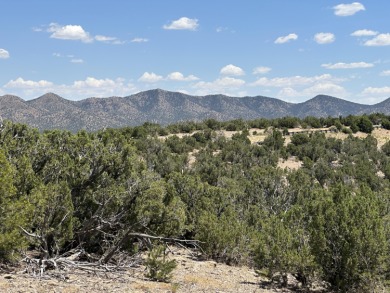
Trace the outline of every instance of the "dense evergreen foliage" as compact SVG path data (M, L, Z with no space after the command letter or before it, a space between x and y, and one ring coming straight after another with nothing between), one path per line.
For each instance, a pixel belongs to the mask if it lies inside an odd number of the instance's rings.
M131 128L107 129L91 133L80 131L76 133L54 130L41 133L24 125L4 121L0 128L0 261L13 261L27 249L39 249L42 258L49 258L78 247L100 256L100 262L107 262L116 250L135 252L140 245L136 233L172 238L201 240L204 254L217 260L233 264L251 264L270 277L279 272L285 281L288 273L293 274L306 286L316 279L323 279L334 289L343 292L374 291L390 280L390 147L389 142L378 148L376 139L369 135L364 140L350 135L344 140L329 138L322 133L295 134L287 145L283 129L300 126L317 128L334 126L337 131L347 129L371 133L375 124L388 123L389 117L375 114L369 116L329 118L309 117L303 120L291 117L272 120L261 119L249 121L238 120L223 122L211 119L199 123L185 122L165 127L150 123ZM168 278L168 270L159 275L153 267L163 265L153 253L162 249L158 247L149 256L149 275L156 280ZM294 155L303 162L302 167L296 170L280 169L277 161ZM250 128L267 128L268 135L262 144L251 144L248 136ZM237 131L230 140L221 134L221 130ZM178 133L188 133L180 139Z

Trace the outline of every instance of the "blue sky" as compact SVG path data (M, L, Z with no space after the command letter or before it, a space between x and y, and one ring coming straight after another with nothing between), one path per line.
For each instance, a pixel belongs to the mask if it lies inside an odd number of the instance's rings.
M390 97L390 23L389 19L390 1L386 0L339 1L327 0L195 0L191 1L165 0L81 0L54 1L46 0L4 0L1 5L0 30L0 95L15 94L26 100L38 97L47 92L54 92L67 99L76 100L91 97L125 96L145 90L159 88L196 95L223 93L232 96L253 96L260 95L278 98L290 102L303 102L319 94L325 94L360 103L373 104Z

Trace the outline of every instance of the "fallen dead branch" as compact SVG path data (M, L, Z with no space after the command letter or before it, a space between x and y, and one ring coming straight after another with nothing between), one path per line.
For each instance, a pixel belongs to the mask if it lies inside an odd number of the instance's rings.
M181 247L190 246L200 249L201 241L172 238L132 232L129 230L100 257L87 253L83 248L75 248L60 255L49 258L44 258L42 254L36 254L36 257L26 256L22 261L25 265L25 269L21 272L29 274L35 277L49 277L49 275L65 279L64 273L71 273L77 271L82 271L95 274L105 274L109 273L120 274L131 269L133 270L139 267L143 261L141 252L131 256L120 250L125 240L129 238L138 238L142 240L150 240L173 244ZM24 229L22 229L24 233L32 237L37 237Z

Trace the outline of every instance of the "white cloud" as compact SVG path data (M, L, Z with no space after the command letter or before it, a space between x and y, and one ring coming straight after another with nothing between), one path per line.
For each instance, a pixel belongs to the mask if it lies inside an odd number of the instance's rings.
M51 33L50 37L52 38L66 40L76 40L81 41L86 43L90 43L94 41L102 42L112 44L124 44L125 42L118 39L119 38L101 35L92 36L89 32L85 31L83 27L79 25L62 25L55 23L51 23L46 30L47 32Z
M350 34L352 35L350 36L359 37L374 36L378 34L378 32L376 31L364 29L360 30L357 30Z
M277 38L274 42L276 44L283 44L288 42L292 40L296 40L298 39L298 35L294 33L292 33L286 36L282 36Z
M303 90L302 94L306 96L313 96L317 95L322 94L340 97L344 97L347 95L347 91L341 86L333 83L327 82L323 83L318 83L310 87Z
M375 87L369 87L364 89L362 93L364 95L389 95L390 97L390 87L386 86L388 87L379 87L381 88Z
M128 95L137 91L133 84L129 83L126 83L124 79L120 78L114 79L99 79L92 77L88 77L84 80L75 81L71 86L64 85L58 86L55 90L61 94L83 98L91 97L92 96L97 97L120 96Z
M386 70L382 71L380 75L383 76L390 76L390 70Z
M186 77L181 73L179 72L171 72L167 77L168 80L177 81L192 81L199 80L199 78L193 75L190 75Z
M264 77L258 79L258 80L251 84L253 86L277 87L284 87L303 86L313 84L317 82L322 82L326 81L328 82L332 81L333 82L337 82L342 81L333 77L329 74L323 74L323 75L308 77L303 76L281 77L271 78L271 79Z
M138 80L138 81L150 83L154 83L163 80L163 77L152 72L151 73L147 72L145 72Z
M20 77L15 80L11 80L6 84L3 86L6 88L17 88L26 89L41 88L45 88L53 86L53 83L45 80L36 81L28 80L24 80L24 79Z
M387 34L380 34L375 37L375 38L368 40L363 44L366 46L389 46L390 44L390 33L385 33Z
M0 59L6 59L10 57L9 52L7 50L0 48Z
M73 84L73 88L84 88L88 87L93 88L98 88L111 87L115 86L115 81L110 79L98 79L91 77L87 77L87 79L83 81L75 81Z
M36 98L36 97L48 92L53 92L65 98L74 99L82 99L90 97L125 96L137 92L137 90L134 85L130 83L126 83L124 79L120 78L114 79L99 79L92 77L88 77L84 80L79 80L75 81L71 84L66 85L64 84L61 85L55 84L49 81L43 80L38 81L26 80L20 77L18 79L9 81L4 87L9 90L25 99Z
M135 38L131 40L131 42L138 43L148 42L149 40L146 38Z
M324 75L308 76L293 76L269 78L264 77L260 78L254 83L250 84L252 86L260 86L264 92L264 88L280 88L279 92L276 95L276 97L293 102L297 102L319 94L334 95L332 96L343 97L349 96L347 92L340 84L346 79L335 77L329 74L322 74Z
M223 77L211 82L209 82L201 81L195 84L193 87L198 90L197 93L198 94L202 95L207 94L227 94L232 93L237 90L246 83L245 82L244 80L231 77Z
M87 32L79 25L68 25L62 26L56 23L51 23L47 31L53 34L50 35L51 38L67 40L80 40L80 41L88 43L93 41L93 39L88 32Z
M164 29L169 30L193 30L193 31L197 29L199 25L197 19L191 19L186 17L182 17L177 20L172 21L170 24L166 25L163 26Z
M245 75L245 73L243 69L232 64L230 64L225 66L220 70L220 74L230 76L240 76Z
M113 37L106 36L100 35L96 35L95 38L95 40L103 42L111 42L117 40L117 38Z
M354 2L350 4L340 4L333 7L334 11L334 14L338 16L350 16L360 11L364 11L365 9L364 5L358 2Z
M84 60L82 59L71 59L70 62L73 63L84 63Z
M256 75L259 74L265 74L271 71L272 69L269 67L259 66L261 67L258 67L254 68L252 73Z
M297 90L291 87L286 87L281 89L276 95L278 98L292 102L297 102L303 99L307 99L321 94L334 96L342 98L348 96L347 91L341 86L337 84L330 82L325 81L323 82L318 82L311 86L300 90Z
M318 44L326 44L333 43L335 40L335 35L332 33L324 33L323 32L315 34L314 39Z
M287 88L283 88L274 96L277 98L281 99L285 101L293 102L297 102L296 101L295 99L302 96L302 94L296 90L290 87L285 87ZM292 98L294 99L291 99Z
M332 64L330 63L326 64L322 64L321 66L327 69L348 69L365 68L369 68L374 67L374 64L372 63L360 62L346 63L341 62Z
M126 43L125 42L120 40L115 37L112 37L100 35L96 35L95 38L95 40L106 43L111 44L117 45L122 44Z

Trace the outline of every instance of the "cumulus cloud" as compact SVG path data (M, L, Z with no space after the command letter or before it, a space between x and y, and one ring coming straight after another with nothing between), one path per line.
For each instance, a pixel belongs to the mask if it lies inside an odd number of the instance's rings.
M276 44L283 44L293 40L297 40L298 39L298 35L294 33L292 33L286 36L282 36L277 38L274 42Z
M390 94L390 87L386 86L388 87L369 87L364 89L362 93L364 95L379 95L383 96L384 95L389 96Z
M146 72L137 80L141 82L151 83L155 83L159 81L163 80L163 77L152 72L151 73L147 72Z
M0 48L0 59L6 59L10 57L9 52L7 50Z
M245 75L245 73L243 69L239 67L232 64L230 64L225 66L220 70L220 74L230 76L240 76Z
M334 14L337 16L351 16L355 14L360 11L364 11L365 9L364 5L358 2L354 2L350 4L340 4L333 7L334 11Z
M164 25L163 28L167 30L191 30L193 31L197 29L199 25L198 23L198 19L193 19L186 17L182 17L178 19L173 21L169 24L168 25Z
M202 95L207 94L221 94L219 93L227 94L231 93L237 90L246 83L245 82L244 80L231 77L221 77L223 78L219 78L214 81L210 82L201 81L195 84L193 87L198 90L197 93Z
M15 93L26 99L30 98L34 98L47 92L54 92L66 98L77 99L92 97L123 96L131 94L137 91L136 87L130 83L126 83L124 79L120 78L114 79L99 79L92 77L88 77L84 80L77 80L72 83L67 85L65 84L60 85L44 80L37 81L29 80L25 80L20 77L18 79L9 81L4 87L5 88L11 90Z
M124 44L125 42L118 39L119 38L108 36L103 35L99 35L93 36L88 32L84 30L84 28L80 25L61 25L57 23L51 23L45 31L51 33L50 37L55 39L70 40L81 41L85 43L91 43L95 41L107 43L112 44ZM33 30L36 31L42 31L40 30Z
M271 71L271 69L272 68L268 67L261 66L259 67L254 68L252 73L256 75L259 74L265 74Z
M390 97L390 89L389 85L384 87L368 87L363 90L361 94L361 95L364 99L365 103L369 103L374 104L383 101L384 98L386 98Z
M45 88L53 86L53 83L45 80L36 81L28 80L24 80L24 79L20 77L15 80L11 80L6 84L3 86L6 88L20 88L24 89L39 88Z
M88 43L93 41L93 39L88 32L87 32L79 25L68 25L62 26L56 23L51 23L47 31L53 34L50 35L51 38L66 40L80 40L80 41Z
M76 88L83 88L88 87L95 88L110 87L115 86L115 81L110 79L98 79L91 77L87 77L87 79L83 81L76 81L73 83L73 87Z
M289 87L285 87L287 88L283 88L277 93L276 97L281 98L285 100L289 100L289 98L296 98L302 96L302 93L299 92L293 88Z
M167 80L178 81L192 81L199 80L199 78L193 75L190 75L186 77L181 73L179 72L172 72L167 76Z
M390 70L385 70L381 72L380 75L383 76L390 76Z
M270 78L263 77L259 79L250 85L255 86L278 87L284 87L303 86L312 84L318 82L322 82L326 81L329 82L331 81L335 82L340 80L333 77L329 74L324 74L322 75L309 77L301 76L282 77Z
M332 64L330 63L326 64L322 64L321 66L327 69L348 69L365 68L369 68L374 67L374 64L372 63L360 62L346 63L341 62Z
M302 94L306 96L313 96L321 94L323 94L340 97L344 97L347 95L347 91L341 86L337 84L329 82L326 82L322 83L318 83L310 87L303 90Z
M130 41L134 43L140 43L146 42L150 41L146 38L134 38Z
M297 90L291 87L286 87L281 89L275 96L284 100L288 100L292 102L296 102L303 98L307 99L308 97L312 97L317 95L322 94L340 97L344 97L348 96L348 92L341 86L337 84L330 82L324 81L326 82L319 82L307 88L302 88L304 89Z
M332 33L324 33L323 32L315 34L314 39L318 44L326 44L333 43L335 40L335 35Z
M363 37L374 36L378 34L378 32L376 31L365 29L361 29L363 30L357 30L352 33L351 32L351 36L358 37Z
M134 85L130 83L126 83L123 78L111 79L99 79L92 77L88 77L84 80L74 81L72 85L69 86L65 85L58 86L56 90L60 93L68 95L73 96L84 98L93 96L96 97L119 96L128 95L137 91Z
M373 39L368 40L363 44L366 46L389 46L390 44L390 33L385 33L387 34L380 34L373 38Z

